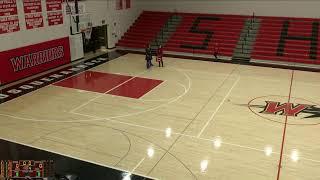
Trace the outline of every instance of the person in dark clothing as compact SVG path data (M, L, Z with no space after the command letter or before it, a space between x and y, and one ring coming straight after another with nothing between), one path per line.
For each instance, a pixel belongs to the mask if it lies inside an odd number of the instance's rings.
M150 45L149 44L147 48L146 49L146 53L145 51L146 58L145 56L146 62L147 64L146 65L148 70L152 65L153 67L152 61L151 63L152 57L152 53Z
M215 60L218 60L219 48L219 47L218 43L215 43L214 48L214 54Z
M160 45L157 51L157 62L159 63L159 67L164 67L163 62L163 50L161 45Z

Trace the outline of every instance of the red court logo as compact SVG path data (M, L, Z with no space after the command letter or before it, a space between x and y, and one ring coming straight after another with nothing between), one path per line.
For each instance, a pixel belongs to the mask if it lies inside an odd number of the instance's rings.
M320 105L316 103L302 98L298 98L292 97L288 103L288 97L282 96L264 96L262 97L258 97L253 99L248 103L248 107L253 113L262 118L276 122L283 123L285 122L286 117L288 117L288 124L305 125L309 125L320 124Z
M296 116L308 108L313 106L314 105L298 104L294 105L293 103L286 103L280 104L280 102L268 101L266 101L266 105L264 109L261 113L270 114L278 114L286 116Z

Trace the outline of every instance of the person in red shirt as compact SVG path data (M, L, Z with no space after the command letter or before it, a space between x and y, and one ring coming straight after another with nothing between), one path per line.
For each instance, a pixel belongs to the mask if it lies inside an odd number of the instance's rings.
M163 49L161 45L160 45L157 51L157 60L159 63L159 68L160 66L161 64L161 67L164 67L163 62Z
M218 60L219 48L219 47L218 43L215 43L214 48L214 54L215 60Z

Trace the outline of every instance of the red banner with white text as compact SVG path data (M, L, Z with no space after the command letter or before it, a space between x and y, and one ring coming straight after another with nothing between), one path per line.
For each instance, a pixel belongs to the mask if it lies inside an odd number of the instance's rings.
M0 0L0 34L15 32L20 30L18 14L17 9L17 4L16 0Z
M41 0L23 0L24 12L25 13L26 29L33 29L37 28L45 26L44 25L43 20L42 9Z
M48 17L48 22L49 26L50 26L56 25L63 24L63 16L62 11L58 11L60 12L49 12L47 13Z
M18 16L9 16L5 17L0 17L0 34L8 33L13 32L19 31L20 29L19 24L19 20Z
M62 10L62 0L46 0L46 3L47 11L57 11Z
M34 14L25 14L26 25L27 29L32 29L42 27L44 26L43 21L43 17L41 13L38 13Z
M16 0L0 0L0 16L7 16L16 15L17 13L17 5Z
M46 42L28 46L16 49L0 52L0 80L1 84L5 84L16 81L20 79L40 73L51 69L71 62L70 52L69 37L58 39L51 41Z
M41 0L23 0L24 10L24 11L26 14L31 13L37 13L42 12Z

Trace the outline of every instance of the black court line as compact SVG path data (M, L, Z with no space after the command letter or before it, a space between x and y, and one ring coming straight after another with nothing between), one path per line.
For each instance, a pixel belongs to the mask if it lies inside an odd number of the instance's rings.
M62 69L60 69L51 73L38 77L16 85L0 90L0 104L4 103L11 100L24 95L28 93L32 92L49 85L62 80L83 72L87 70L95 67L117 58L124 55L124 53L119 53L114 51L85 61L74 64L70 64L70 65Z
M282 162L283 152L285 140L286 133L287 127L288 115L286 115L285 120L284 128L283 131L281 147L279 162L278 166L277 179L278 180L280 179L280 177L282 166ZM289 105L291 99L292 87L294 74L294 70L292 70L290 86L289 91L288 102L287 102L288 104L286 105Z

